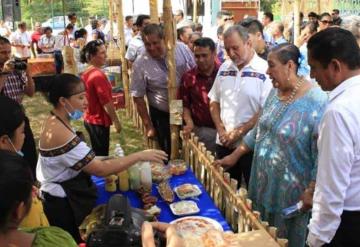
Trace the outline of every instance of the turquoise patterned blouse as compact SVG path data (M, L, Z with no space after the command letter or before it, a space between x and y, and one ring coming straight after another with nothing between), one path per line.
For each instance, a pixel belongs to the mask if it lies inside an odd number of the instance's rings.
M244 137L244 141L247 146L254 151L254 155L249 186L249 197L253 202L255 207L257 205L262 207L269 213L281 213L281 210L297 203L310 182L316 178L317 166L317 143L318 125L326 106L327 100L327 94L318 87L316 86L287 106L281 114L278 114L284 103L277 98L278 90L274 88L270 93L263 108L262 114L256 126Z

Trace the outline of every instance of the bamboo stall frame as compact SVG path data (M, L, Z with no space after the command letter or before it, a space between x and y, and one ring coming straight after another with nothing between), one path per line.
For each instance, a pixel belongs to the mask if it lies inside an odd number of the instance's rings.
M149 0L150 9L150 13L151 23L154 23L159 24L158 6L158 4L157 0Z
M113 17L114 11L113 0L109 0L109 11L110 27L110 40L113 40L113 33L114 35L113 26Z
M125 108L127 109L127 113L129 113L130 98L129 91L129 80L127 62L125 59L125 45L124 28L124 24L123 9L122 0L116 0L117 19L118 33L118 39L117 43L120 45L120 49L122 77L125 99Z
M198 12L197 14L198 10L198 0L193 0L193 22L196 23L198 22L198 14L197 16Z
M168 95L169 109L172 101L176 99L177 88L176 83L176 74L175 51L176 42L175 35L175 25L172 10L171 0L164 0L163 5L164 29L165 36L166 56L166 62L168 69L168 79L167 83L168 89ZM170 158L174 159L178 158L179 154L178 149L179 151L179 133L180 129L178 125L170 124L171 146L171 153Z

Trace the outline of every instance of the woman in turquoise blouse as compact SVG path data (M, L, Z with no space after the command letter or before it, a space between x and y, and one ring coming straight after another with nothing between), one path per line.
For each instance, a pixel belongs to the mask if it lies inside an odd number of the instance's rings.
M268 221L270 225L278 228L279 237L288 238L290 247L305 246L306 227L310 214L308 210L311 206L311 200L314 187L317 169L316 161L317 153L316 143L317 139L317 127L326 105L327 95L318 87L302 78L297 76L297 71L300 61L298 48L290 44L283 44L273 48L268 57L268 63L269 67L267 72L272 80L274 88L268 96L257 124L243 139L242 144L231 154L215 162L225 168L231 167L241 156L249 151L254 149L254 155L249 186L249 195L255 209L261 212L262 220ZM282 210L298 203L301 200L303 204L300 213L288 219L282 215Z

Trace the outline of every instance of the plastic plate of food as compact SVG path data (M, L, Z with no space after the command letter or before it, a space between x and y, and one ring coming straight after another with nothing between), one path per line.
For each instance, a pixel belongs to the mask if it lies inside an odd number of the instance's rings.
M201 236L210 230L216 230L223 231L221 224L211 218L199 216L188 216L186 217L180 218L170 222L170 224L174 224L177 232L180 236L184 238L194 236L194 235Z
M199 212L200 212L200 210L197 205L194 201L187 201L183 200L185 201L181 201L170 204L170 208L174 215L180 216L187 215L195 214Z
M184 174L187 170L187 166L184 160L178 159L174 159L176 160L170 160L168 164L170 171L171 174L174 175L180 175Z
M169 170L164 164L153 162L151 162L151 166L152 178L153 182L158 183L159 183L170 178L171 176L171 174Z
M183 199L195 197L199 196L202 193L199 187L196 185L188 183L181 185L174 188L174 190L177 195L180 199Z

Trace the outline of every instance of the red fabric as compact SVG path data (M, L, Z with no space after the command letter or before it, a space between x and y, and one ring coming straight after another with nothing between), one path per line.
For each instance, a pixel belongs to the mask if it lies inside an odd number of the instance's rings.
M208 93L212 87L213 84L220 66L216 61L215 68L211 76L201 75L196 67L190 70L183 75L182 79L181 84L178 91L178 98L183 100L183 106L190 110L193 121L196 126L203 126L207 127L216 128L212 120L209 108L210 101L208 97Z
M88 107L84 115L84 120L88 123L96 125L100 125L108 127L112 124L110 117L106 112L103 106L112 101L112 89L111 85L106 76L100 69L93 67L83 73L81 77L85 83L86 91L86 95L88 102Z
M32 42L33 42L37 43L42 35L40 32L34 31L32 35L31 34L31 38Z
M113 93L112 96L115 109L125 108L125 97L123 92L118 92L120 93Z

